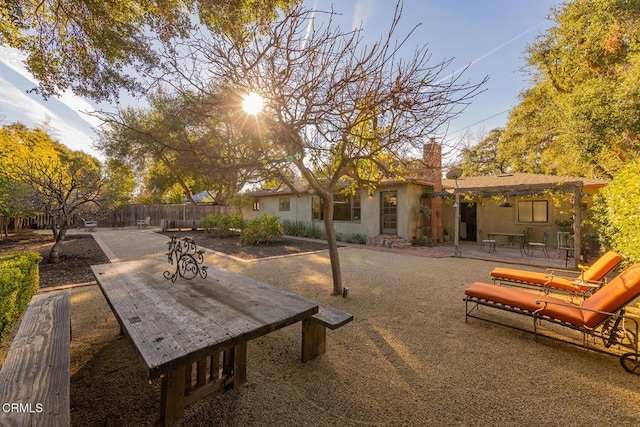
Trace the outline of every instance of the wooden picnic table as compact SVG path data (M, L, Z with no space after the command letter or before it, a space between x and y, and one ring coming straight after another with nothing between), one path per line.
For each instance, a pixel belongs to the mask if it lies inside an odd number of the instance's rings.
M188 281L180 277L174 283L164 278L162 273L171 269L169 264L160 259L141 260L91 266L93 273L123 332L130 337L136 350L146 365L149 378L162 378L161 423L168 424L181 417L185 406L211 393L237 387L246 381L247 341L297 322L310 319L318 310L318 303L243 275L215 266L209 266L206 278L197 277Z

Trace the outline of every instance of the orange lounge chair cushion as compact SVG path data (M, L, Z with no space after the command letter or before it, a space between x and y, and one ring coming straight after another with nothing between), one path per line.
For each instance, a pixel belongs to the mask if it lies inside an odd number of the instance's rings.
M557 298L547 297L520 289L508 288L501 286L492 285L488 283L476 282L467 288L464 292L468 296L507 305L511 307L519 308L532 313L539 310L538 314L547 316L570 323L577 326L582 326L584 322L582 311L578 305ZM550 304L544 307L544 304L536 304L536 301L547 301L556 303L562 305Z
M465 290L465 294L468 296L493 302L524 310L532 313L540 309L539 314L544 315L573 324L577 326L583 326L584 322L583 312L578 305L559 299L517 289L489 284L480 282L475 282L470 287ZM557 303L548 305L543 309L544 305L535 303L538 301L547 301Z
M535 301L547 301L553 303L548 305L538 313L578 326L595 327L612 313L617 312L640 295L640 264L635 264L624 271L588 298L584 300L581 307L575 304L562 300L550 297L543 297L527 291L478 282L475 283L465 290L465 294L469 296L490 301L533 312L540 308Z
M505 268L496 268L490 273L492 277L501 279L547 286L574 292L585 292L592 288L581 286L573 282L580 280L580 274L574 279L552 275L550 273L534 272L529 271ZM583 279L588 282L591 281L600 281L614 268L623 260L622 256L614 251L608 251L603 255L588 269L584 272Z
M498 267L493 269L490 274L495 278L519 282L530 283L542 286L544 285L573 292L582 292L589 288L582 288L571 282L576 280L552 275L548 273L536 272Z
M583 277L585 281L600 281L623 260L623 257L615 251L608 251L603 255L585 271Z
M595 310L612 313L617 311L626 305L640 295L640 264L635 264L625 270L588 298L583 302L582 307L586 309ZM585 326L594 327L607 317L607 315L593 312L585 312Z

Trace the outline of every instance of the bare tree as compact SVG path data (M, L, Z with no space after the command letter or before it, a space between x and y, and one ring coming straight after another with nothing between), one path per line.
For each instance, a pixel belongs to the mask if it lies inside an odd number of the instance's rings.
M417 48L409 58L402 58L401 54L414 30L398 40L395 35L403 7L398 3L388 33L371 46L364 43L362 30L344 31L335 27L332 12L320 12L298 7L278 21L265 33L256 32L252 39L239 42L224 34L194 35L189 44L166 52L167 75L182 77L169 82L177 89L206 91L216 82L232 88L240 95L255 91L266 99L264 109L257 117L268 156L262 163L286 171L292 164L324 202L324 224L329 245L333 280L333 295L342 294L343 288L333 218L334 192L345 180L356 186L375 187L382 179L402 177L402 162L421 150L423 145L464 108L479 91L484 81L476 83L461 80L462 74L447 74L451 59L432 64L427 46Z

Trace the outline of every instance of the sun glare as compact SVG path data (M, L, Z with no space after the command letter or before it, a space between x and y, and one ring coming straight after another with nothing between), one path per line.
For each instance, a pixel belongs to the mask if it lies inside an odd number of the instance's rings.
M256 115L261 112L264 104L264 99L258 94L254 92L251 92L243 97L242 107L245 112L252 115Z

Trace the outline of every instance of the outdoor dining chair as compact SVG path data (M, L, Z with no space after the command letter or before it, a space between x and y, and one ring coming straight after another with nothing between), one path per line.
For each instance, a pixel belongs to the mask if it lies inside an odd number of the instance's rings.
M491 252L495 252L496 246L496 240L494 239L486 239L482 230L479 230L480 239L481 247L481 252L483 249L485 244L489 246L488 252L491 253Z
M544 254L547 258L549 257L547 249L548 233L549 232L544 232L543 234L542 241L540 242L528 242L528 246L531 253L530 253L533 258L535 249L536 248L540 248Z

